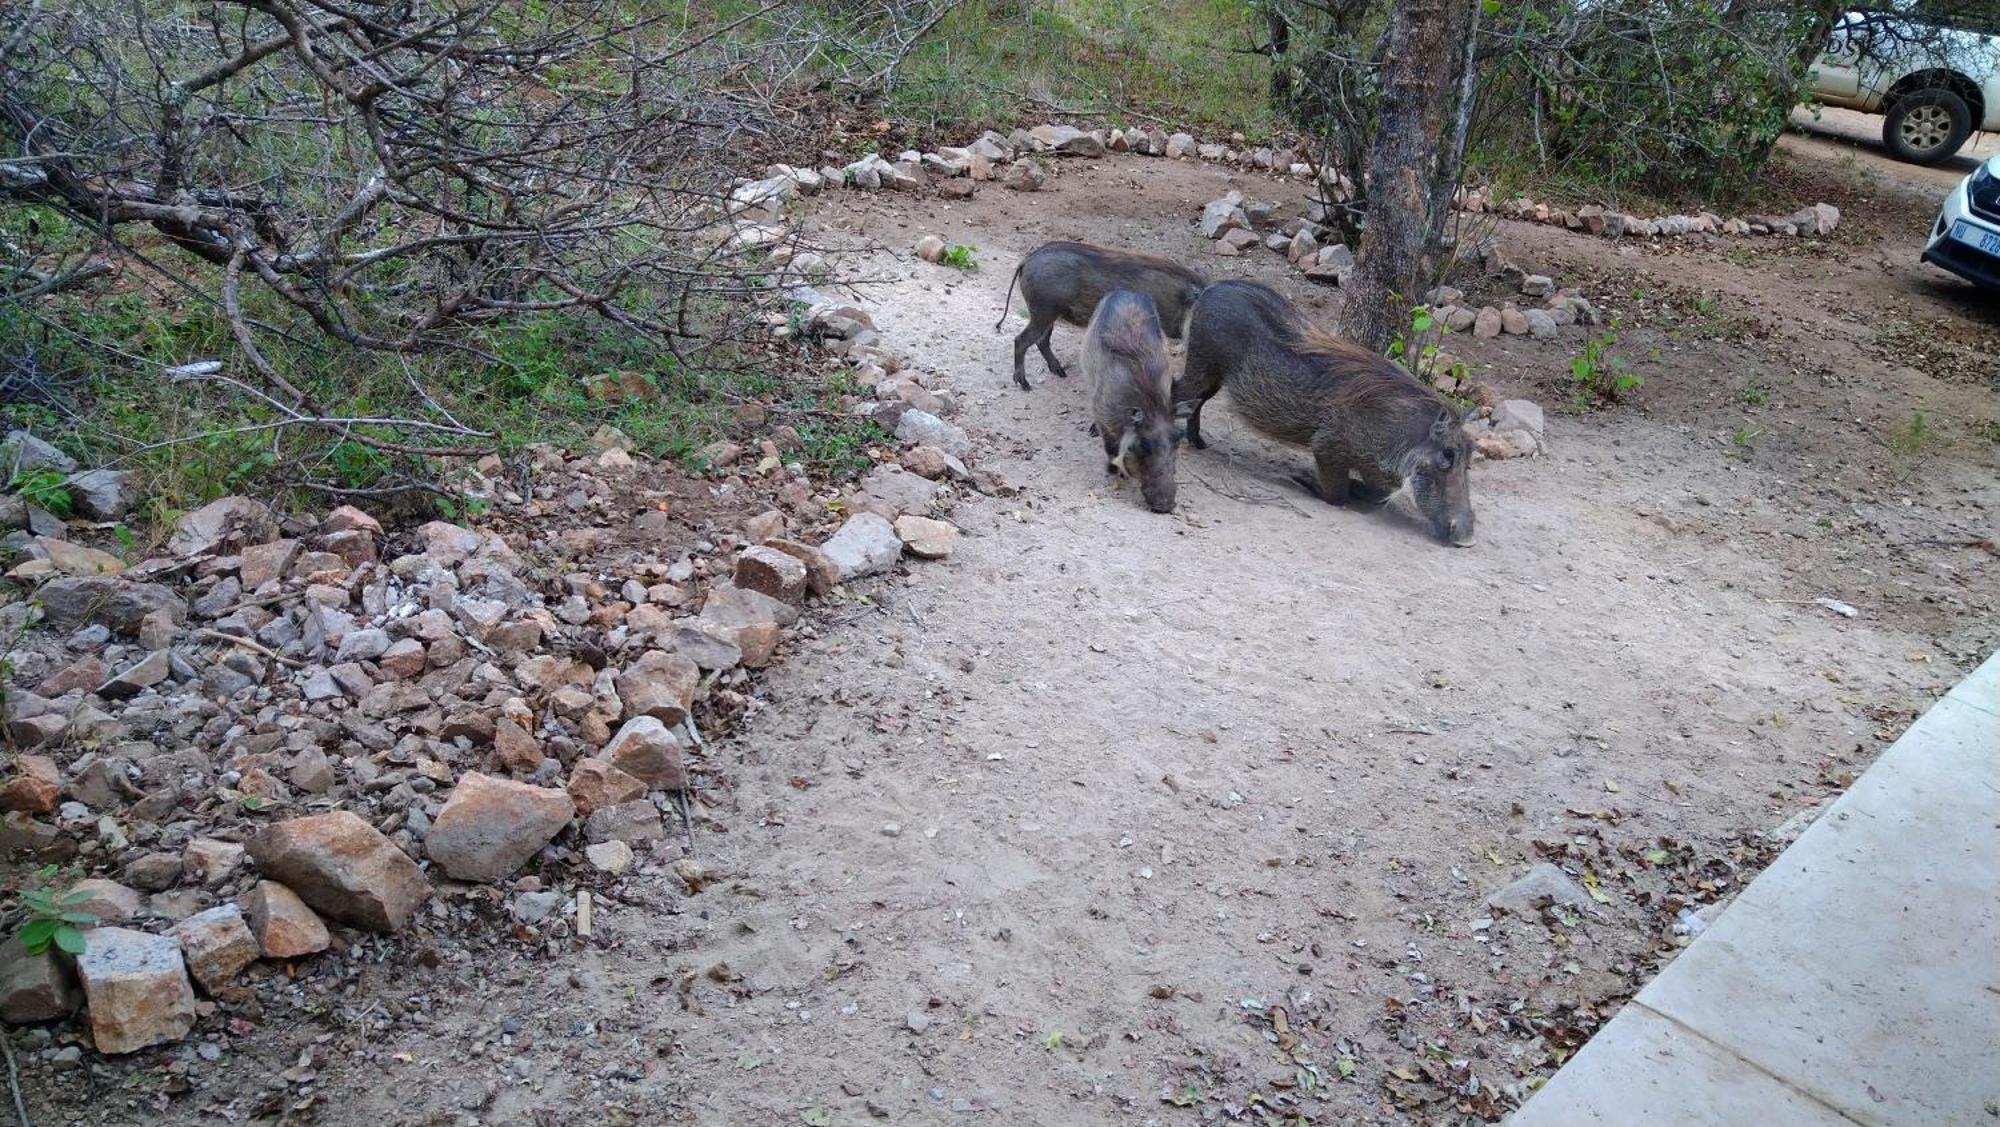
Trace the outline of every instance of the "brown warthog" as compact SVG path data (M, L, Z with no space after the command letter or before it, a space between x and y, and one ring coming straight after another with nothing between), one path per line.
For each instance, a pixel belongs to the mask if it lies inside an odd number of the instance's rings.
M1104 296L1113 290L1132 290L1151 297L1165 334L1179 340L1184 318L1207 281L1201 274L1165 258L1061 240L1040 246L1023 259L1011 281L1006 304L1010 308L1014 286L1018 284L1029 311L1029 323L1014 340L1014 380L1023 390L1031 388L1024 371L1027 349L1038 346L1049 367L1060 378L1068 377L1049 344L1057 319L1080 327L1086 325ZM1005 306L996 330L1005 325L1009 310Z
M1255 429L1274 439L1312 450L1317 473L1297 478L1330 504L1345 504L1349 498L1378 505L1407 482L1414 502L1440 538L1458 547L1473 544L1474 526L1468 479L1471 445L1462 428L1463 416L1448 400L1389 361L1312 326L1278 292L1257 283L1224 280L1204 290L1190 316L1185 371L1173 394L1176 402L1194 402L1186 432L1189 442L1201 449L1200 418L1203 405L1227 382L1233 410Z
M1172 512L1176 500L1175 463L1179 434L1175 424L1165 340L1154 301L1143 293L1116 289L1103 297L1091 318L1083 342L1080 363L1092 386L1093 431L1102 439L1108 473L1121 472L1139 482L1146 505L1156 513Z

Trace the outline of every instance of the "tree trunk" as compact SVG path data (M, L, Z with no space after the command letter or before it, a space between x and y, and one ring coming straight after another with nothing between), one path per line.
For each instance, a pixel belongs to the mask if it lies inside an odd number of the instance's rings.
M1455 78L1463 54L1453 35L1471 34L1469 14L1455 19L1452 13L1465 6L1455 0L1399 0L1387 30L1387 48L1379 75L1378 115L1366 173L1367 212L1352 285L1343 314L1343 333L1370 350L1384 352L1399 333L1408 330L1410 307L1440 233L1431 219L1430 197Z

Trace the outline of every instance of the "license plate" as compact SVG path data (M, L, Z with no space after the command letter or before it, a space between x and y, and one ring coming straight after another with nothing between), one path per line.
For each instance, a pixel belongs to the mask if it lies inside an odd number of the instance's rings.
M1954 240L1976 248L1988 254L2000 257L2000 234L1994 234L1962 220L1955 223L1951 233Z

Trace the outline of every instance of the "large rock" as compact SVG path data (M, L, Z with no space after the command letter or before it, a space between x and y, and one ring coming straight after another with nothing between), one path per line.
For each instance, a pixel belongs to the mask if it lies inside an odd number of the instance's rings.
M1216 239L1233 230L1248 230L1251 224L1241 205L1241 196L1235 192L1206 204L1198 226L1201 233L1205 238Z
M263 873L286 884L317 910L336 919L371 930L385 932L399 930L433 890L416 864L387 838L352 812L335 811L277 823L258 833L248 845L251 858Z
M1198 143L1194 137L1184 132L1178 132L1169 136L1164 147L1164 155L1172 158L1195 156L1198 150Z
M60 798L61 782L60 769L52 758L40 755L22 754L15 757L12 775L0 790L0 811L17 811L33 814L45 814L54 810Z
M1501 335L1503 324L1501 310L1492 306L1484 306L1477 312L1472 328L1475 339L1492 339Z
M928 412L916 409L903 411L895 426L895 436L905 444L934 446L962 461L971 459L974 452L972 443L963 429Z
M227 985L246 967L260 956L260 945L248 926L243 911L236 904L226 904L193 915L177 924L170 933L181 948L188 971L202 988L212 994L220 987Z
M1214 247L1216 253L1226 256L1238 256L1247 252L1259 245L1260 240L1254 231L1239 228L1228 231L1216 240Z
M640 715L626 721L602 751L601 758L611 766L653 789L684 790L686 780L680 741L658 718L648 715Z
M692 659L680 653L657 649L648 651L615 678L614 685L624 705L624 719L642 715L651 716L670 726L682 723L686 718L695 692L701 681L701 669Z
M142 898L137 891L111 880L100 878L89 878L75 882L71 894L81 894L81 898L69 908L74 911L92 916L95 923L100 925L124 923L139 916L142 906Z
M231 543L261 544L273 540L277 530L276 520L268 506L244 497L232 496L219 499L183 516L177 523L166 545L170 553L182 556L201 555L215 552Z
M244 898L247 925L264 956L275 959L296 958L326 950L331 943L331 935L323 920L291 889L281 883L265 880L257 883Z
M1070 126L1052 124L1039 126L1029 131L1029 135L1038 150L1064 155L1088 157L1102 157L1106 150L1105 144L1095 135Z
M499 881L515 872L567 825L575 813L571 798L564 791L530 785L471 772L461 776L425 838L426 853L453 878L470 881Z
M61 574L75 576L114 575L126 570L124 562L118 557L110 553L66 540L36 537L34 543L46 557L48 564Z
M135 635L147 615L157 611L166 613L175 623L185 621L187 604L164 586L108 576L70 576L51 580L39 589L36 596L42 603L46 624L55 630L72 630L86 625L99 624L123 634Z
M171 672L170 655L167 650L159 650L137 663L113 675L95 689L97 695L109 699L122 699L134 696L148 688L156 686L167 680Z
M195 838L186 845L182 858L182 870L186 877L211 888L233 879L241 865L247 849L243 844L214 838Z
M99 928L89 931L84 952L75 961L87 1000L94 1042L98 1052L116 1055L183 1038L192 1028L196 1019L195 1000L178 945L172 938L121 928Z
M71 472L77 468L76 462L52 444L24 430L12 430L0 442L0 481L17 472L38 471Z
M873 511L891 520L906 513L927 514L944 487L937 482L894 465L883 465L872 470L860 481L859 492L850 505L851 512Z
M1025 159L1012 164L1003 178L1003 186L1013 190L1027 192L1040 191L1046 182L1046 175L1037 162L1030 159Z
M1524 313L1511 303L1503 306L1500 311L1502 332L1508 335L1527 335L1530 331L1530 325Z
M770 623L782 626L796 622L800 614L798 607L756 592L725 583L712 586L706 594L698 621L705 626L738 627Z
M591 845L609 841L621 841L631 844L664 839L666 835L662 819L658 810L648 801L640 800L598 809L587 819L584 829L585 838Z
M577 814L586 818L599 809L635 801L645 797L648 787L641 781L600 758L584 758L577 761L566 790Z
M738 588L754 591L776 600L797 606L803 602L808 586L809 577L805 561L775 547L757 545L744 550L737 558L734 569L734 583Z
M0 1020L12 1024L25 1024L61 1019L73 1012L82 1000L68 967L52 948L38 955L29 954L22 939L17 934L0 943Z
M726 671L741 663L741 650L732 637L719 636L729 631L713 632L688 625L676 625L658 638L658 644L666 646L694 661L699 668L709 671Z
M924 559L943 559L951 554L960 530L947 522L921 516L905 515L897 519L894 524L895 532L911 555Z
M1542 309L1529 309L1522 312L1530 335L1539 340L1553 339L1559 335L1559 327L1551 313Z
M901 557L903 545L891 522L874 513L860 513L847 520L838 531L821 546L821 552L832 565L841 582L889 571Z
M1533 918L1544 901L1577 909L1587 909L1592 905L1588 895L1553 863L1541 862L1531 867L1523 876L1489 896L1485 902L1488 906L1515 916Z

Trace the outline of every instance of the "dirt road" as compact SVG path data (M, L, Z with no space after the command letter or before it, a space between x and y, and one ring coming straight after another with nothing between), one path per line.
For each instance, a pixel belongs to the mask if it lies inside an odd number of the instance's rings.
M1848 161L1884 176L1920 188L1950 189L1987 159L2000 152L2000 134L1976 133L1956 155L1932 166L1915 165L1892 158L1881 144L1883 117L1835 107L1802 108L1793 114L1792 123L1799 132L1788 134L1780 140L1786 150L1799 155L1824 160Z
M336 1102L406 1116L409 1091L484 1122L915 1123L1186 1123L1290 1111L1329 1121L1451 1118L1536 1082L1674 948L1660 892L1669 852L1721 896L1769 856L1758 834L1813 810L1993 640L1990 554L1892 546L1944 527L1993 527L1993 450L1968 437L1981 392L1935 375L1921 389L1954 445L1900 480L1853 428L1901 410L1899 367L1875 361L1847 322L1830 336L1879 401L1810 366L1786 367L1787 348L1829 335L1811 322L1826 285L1802 286L1801 305L1755 311L1734 290L1764 294L1789 270L1846 276L1820 259L1650 258L1562 232L1514 231L1516 253L1592 279L1606 302L1656 276L1701 278L1746 320L1732 334L1665 320L1625 331L1653 389L1637 408L1573 417L1553 413L1551 382L1572 351L1516 339L1463 346L1481 377L1551 402L1553 456L1474 468L1480 544L1462 552L1431 543L1402 501L1372 515L1326 508L1284 482L1303 456L1267 445L1215 410L1210 450L1183 455L1179 512L1157 517L1103 476L1078 387L1031 364L1032 394L1008 386L1007 330L992 329L1014 261L1043 239L1074 236L1151 248L1284 285L1311 308L1328 302L1269 257L1215 259L1185 220L1235 178L1214 168L1130 159L1065 168L1053 192L1027 197L988 188L969 206L891 197L826 204L826 231L893 247L858 264L886 341L970 394L964 417L1019 497L964 500L953 515L967 533L952 564L833 613L844 624L791 654L729 755L737 765L695 834L702 863L726 875L691 897L655 866L601 911L601 945L549 964L513 952L445 975L459 1015L416 1044L395 1098L336 1083ZM1549 855L1602 875L1603 895L1582 915L1496 918L1483 899ZM912 260L903 249L929 231L976 247L983 270L965 275ZM1731 450L1726 421L1760 378L1774 397L1751 448ZM1813 605L1823 595L1860 607L1851 621Z
M1589 336L1447 341L1480 381L1549 409L1549 457L1474 465L1477 546L1437 546L1401 499L1377 513L1330 509L1288 483L1305 456L1255 439L1218 403L1206 416L1209 451L1183 451L1177 513L1157 516L1104 474L1080 387L1030 361L1031 393L1010 386L1009 326L992 328L1018 257L1052 237L1125 244L1276 284L1318 318L1338 303L1267 252L1222 259L1192 228L1202 204L1232 187L1297 209L1303 187L1199 163L1123 157L1058 165L1048 191L1024 196L987 184L969 203L897 194L820 196L811 223L819 239L844 247L888 347L958 388L981 461L1021 487L1013 496L964 495L949 516L965 530L955 558L823 603L764 680L737 737L710 750L687 841L705 880L676 876L677 842L617 879L551 870L562 896L594 881L592 941L535 941L504 922L517 886L456 889L406 943L362 940L298 969L207 1041L73 1073L104 1121L635 1124L1442 1122L1496 1118L1565 1059L1777 850L1931 699L2000 642L1993 536L2000 521L1999 314L1913 257L1940 189L1860 179L1840 161L1798 161L1774 178L1788 205L1838 198L1847 214L1835 239L1636 243L1503 222L1496 233L1514 259L1583 290L1616 323L1590 333L1646 382L1617 406L1570 410L1569 364ZM1572 874L1568 900L1495 910L1486 898L1549 860ZM907 249L930 232L976 249L973 274L915 261Z

